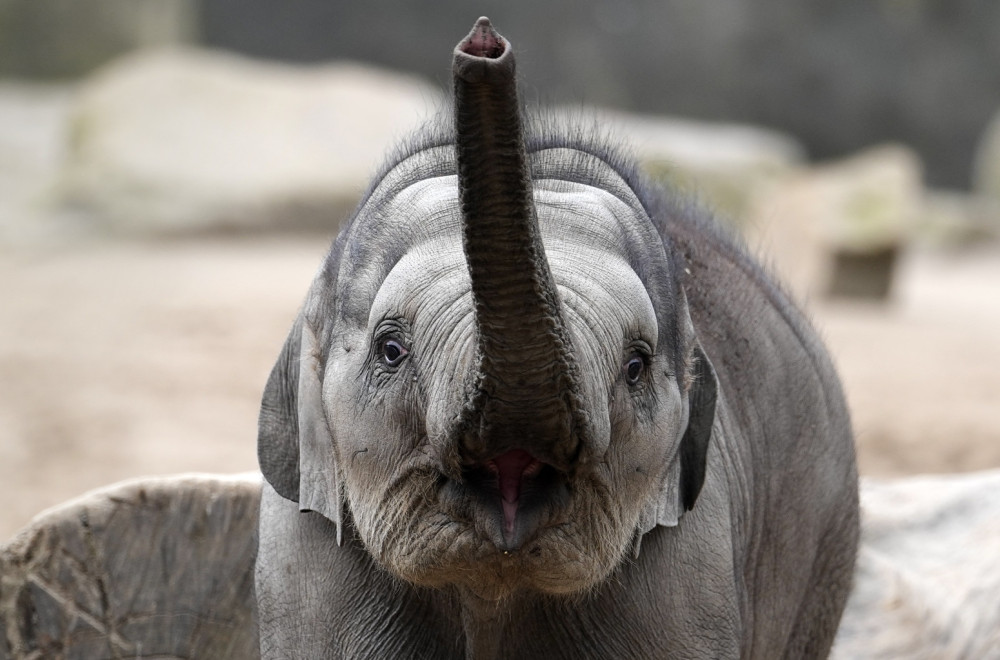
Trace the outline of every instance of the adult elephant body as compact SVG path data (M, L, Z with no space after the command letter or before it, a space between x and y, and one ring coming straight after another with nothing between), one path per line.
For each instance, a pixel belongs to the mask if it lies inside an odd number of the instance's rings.
M256 577L264 658L780 658L821 657L828 653L849 589L858 536L857 480L850 424L839 384L826 352L800 313L747 255L701 214L644 185L628 161L586 131L542 121L523 131L509 44L482 18L455 52L456 117L412 139L384 168L327 257L268 383L261 410L259 448L264 484Z

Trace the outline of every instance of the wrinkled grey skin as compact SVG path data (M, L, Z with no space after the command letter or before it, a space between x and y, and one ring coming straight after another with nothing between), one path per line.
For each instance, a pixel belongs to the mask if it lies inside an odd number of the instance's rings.
M268 658L810 658L827 655L849 590L858 536L857 478L849 418L831 360L801 314L753 261L707 219L640 182L631 164L586 132L537 122L522 134L509 44L482 18L455 53L455 118L415 138L384 168L327 257L267 384L260 417L259 454L264 478L256 578L262 656Z

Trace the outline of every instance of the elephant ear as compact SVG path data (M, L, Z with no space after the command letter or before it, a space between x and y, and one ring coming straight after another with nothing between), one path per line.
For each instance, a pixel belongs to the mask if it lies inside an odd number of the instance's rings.
M714 423L718 382L713 366L701 347L696 343L692 351L691 382L688 393L688 402L686 423L676 456L666 470L659 494L642 512L634 553L639 551L639 536L658 526L675 527L683 513L693 508L705 480L708 449Z
M693 352L694 361L692 382L689 393L689 412L688 423L679 449L681 470L679 486L680 501L684 511L692 510L705 480L708 449L714 423L718 386L717 376L711 363L700 345L696 345ZM662 525L667 523L657 521Z
M337 544L341 544L342 500L333 439L322 405L322 384L319 373L319 349L315 334L302 312L295 322L269 378L263 394L258 425L258 459L263 476L280 496L299 503L300 511L317 511L337 525Z

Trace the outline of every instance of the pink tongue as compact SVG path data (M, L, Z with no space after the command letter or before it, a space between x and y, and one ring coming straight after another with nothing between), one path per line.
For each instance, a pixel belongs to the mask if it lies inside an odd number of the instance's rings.
M522 477L529 465L534 469L535 464L541 466L530 454L522 450L516 449L496 457L491 461L496 467L498 475L499 486L505 522L505 530L508 534L513 532Z

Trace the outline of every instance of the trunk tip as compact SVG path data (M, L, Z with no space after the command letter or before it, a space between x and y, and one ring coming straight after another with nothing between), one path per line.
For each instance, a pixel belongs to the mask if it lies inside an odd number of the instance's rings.
M493 27L489 19L485 16L479 18L468 35L458 46L458 50L470 56L492 59L497 59L506 51L505 40Z

